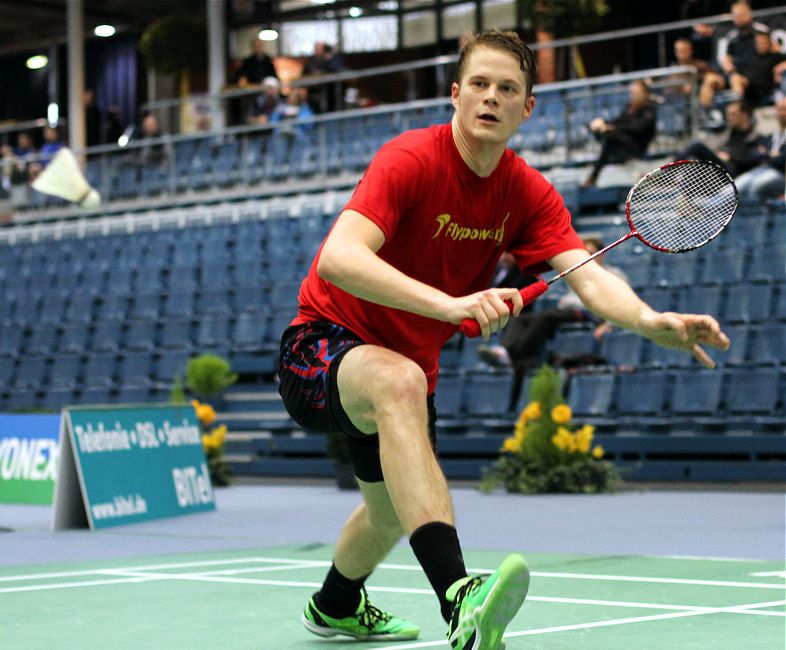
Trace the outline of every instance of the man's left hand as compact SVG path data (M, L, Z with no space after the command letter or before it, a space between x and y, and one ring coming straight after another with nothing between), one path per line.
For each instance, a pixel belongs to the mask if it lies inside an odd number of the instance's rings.
M654 342L662 347L689 351L702 365L708 368L714 368L716 364L703 348L702 344L711 346L724 351L729 348L730 342L727 336L722 331L717 321L709 315L685 314L670 312L656 313L646 324L641 333Z

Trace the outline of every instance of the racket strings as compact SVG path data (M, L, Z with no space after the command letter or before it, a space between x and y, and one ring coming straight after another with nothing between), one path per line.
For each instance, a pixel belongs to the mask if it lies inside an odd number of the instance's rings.
M651 246L672 252L682 252L702 246L715 237L726 225L732 217L737 205L737 193L733 183L725 171L715 165L698 161L664 167L643 178L634 189L629 200L629 213L631 225L642 239Z

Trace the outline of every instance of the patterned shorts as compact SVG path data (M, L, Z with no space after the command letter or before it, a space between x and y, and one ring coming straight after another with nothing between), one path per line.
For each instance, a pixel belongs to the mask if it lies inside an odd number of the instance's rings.
M354 347L366 344L360 337L343 327L326 321L316 321L289 327L282 336L279 363L280 393L287 411L296 422L308 430L325 433L344 433L348 438L350 454L356 476L365 482L378 482L384 480L379 457L379 442L377 434L365 434L355 427L341 405L337 383L338 368L343 355ZM428 401L430 438L435 446L435 427L436 415L432 395Z

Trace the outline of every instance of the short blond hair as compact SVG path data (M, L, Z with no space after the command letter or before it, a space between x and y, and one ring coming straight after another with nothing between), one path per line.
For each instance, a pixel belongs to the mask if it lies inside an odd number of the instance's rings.
M531 94L537 67L536 58L532 51L515 32L493 29L474 34L468 33L463 36L463 43L459 53L456 82L460 83L469 56L476 48L483 47L509 52L518 60L520 69L524 72L526 96Z

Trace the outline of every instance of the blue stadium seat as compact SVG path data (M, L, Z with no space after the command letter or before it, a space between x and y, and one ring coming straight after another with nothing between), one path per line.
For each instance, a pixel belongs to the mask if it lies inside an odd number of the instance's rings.
M721 310L721 302L722 288L718 285L692 285L683 287L678 290L676 311L683 313L708 314L718 316Z
M153 320L158 318L161 306L161 294L157 292L135 293L133 303L128 314L129 318L134 319L138 319Z
M746 322L736 324L721 324L723 330L730 340L730 348L726 351L722 351L710 346L703 346L710 356L717 364L730 365L740 365L746 363L749 358L748 354L749 344L749 326Z
M610 373L577 373L571 378L568 391L568 404L576 417L589 419L594 425L601 419L604 424L611 425L615 420L609 417L613 407L615 380L615 375Z
M669 378L667 372L663 370L639 370L631 373L620 373L618 377L617 410L622 424L634 430L641 428L661 428L670 426L670 420L668 416L668 398Z
M468 416L476 418L480 417L503 418L508 415L508 407L513 380L513 371L493 371L483 372L475 370L466 374L464 383L465 409Z
M15 368L15 365L13 361L9 359L4 359L0 361L0 394L11 386Z
M747 275L750 280L778 281L783 282L786 278L786 256L784 243L759 246L753 249L751 256L751 264Z
M222 315L227 319L232 312L230 304L230 290L227 288L219 289L206 289L199 293L196 299L194 308L197 315Z
M783 409L784 404L777 403L784 397L780 394L780 370L775 367L742 367L729 371L725 397L728 411L731 415L748 414L768 415Z
M440 372L435 393L435 405L437 413L438 422L446 423L447 422L455 423L462 419L463 409L463 388L464 378L463 373L454 371Z
M652 282L657 285L664 286L684 286L693 284L697 280L698 257L690 254L683 254L681 255L671 255L664 257L656 267L652 277Z
M192 322L190 318L177 317L179 318L170 318L162 322L161 330L159 340L159 346L168 349L189 349L193 346L192 333Z
M770 314L771 298L773 290L770 283L745 283L731 285L728 289L724 320L735 322L754 322L766 320Z
M78 393L77 402L83 405L100 405L112 403L112 389L107 385L90 385L85 387Z
M38 316L37 323L42 323L59 324L67 319L66 312L66 307L68 300L68 295L58 291L54 293L46 293L42 295L40 305L40 312ZM79 322L88 322L87 319L75 316L74 321Z
M142 293L154 293L162 291L164 285L161 271L157 268L153 268L148 266L144 266L137 271L134 279L135 291Z
M671 287L644 287L639 292L640 297L650 306L657 311L671 311L673 303L673 296Z
M126 334L125 347L131 350L153 350L155 347L157 324L155 321L143 320L137 320L128 322L128 328Z
M296 310L283 309L277 312L274 312L269 321L266 342L271 343L278 344L282 335L296 315Z
M47 357L42 355L25 355L20 358L13 383L14 389L27 389L36 390L42 387L45 382L47 374Z
M767 323L750 327L751 338L752 337L750 361L755 364L786 364L786 334L782 323Z
M231 344L233 348L242 350L259 349L262 344L266 339L268 331L267 319L265 314L261 312L254 313L250 312L243 312L238 315L236 320L231 328Z
M744 277L744 272L745 258L744 249L737 248L726 251L724 255L716 251L708 251L704 256L704 265L701 274L700 281L704 284L717 284L724 285L742 281Z
M213 315L211 316L203 317L198 323L195 336L195 347L198 349L213 349L226 344L229 339L229 319L228 315Z
M75 391L73 387L67 386L49 386L44 390L43 395L39 403L42 408L50 410L59 410L65 406L74 403Z
M160 350L158 360L155 366L155 377L160 382L171 384L176 376L181 376L185 373L186 366L190 357L190 353L185 350Z
M553 340L549 345L549 349L559 358L575 358L585 356L597 356L599 353L599 347L598 343L594 337L592 329L586 328L571 328L559 327L556 332Z
M92 353L87 356L84 372L84 382L86 386L102 386L109 387L114 385L117 362L116 356L111 353Z
M124 404L146 404L151 402L151 389L149 385L122 384L118 389L117 395L115 399L117 403Z
M16 357L21 351L23 347L24 329L18 325L6 325L0 327L0 356L5 357Z
M97 322L90 342L90 349L101 352L116 351L121 347L123 340L124 320L106 320Z
M127 352L120 360L117 372L118 382L121 385L140 385L149 384L153 375L153 355L150 351Z
M75 354L67 355L54 355L49 374L49 387L75 387L80 379L81 357Z
M25 345L25 354L49 354L55 347L58 329L56 325L50 323L46 323L32 328L28 339Z
M117 293L110 293L101 297L100 301L96 309L96 319L103 320L126 319L128 315L130 299L128 295Z
M71 298L65 311L65 320L69 322L83 323L86 324L91 322L93 318L94 297L90 296L76 296ZM47 305L44 303L43 309L47 310Z
M193 315L195 298L193 293L189 291L180 291L166 294L163 303L162 314L166 317L190 317Z
M639 335L629 331L616 329L604 336L601 342L601 346L600 355L610 364L618 366L626 366L635 367L642 364L645 339Z
M672 410L674 414L682 416L709 416L719 413L721 403L723 379L723 373L715 370L702 369L677 372L675 378L672 405Z

